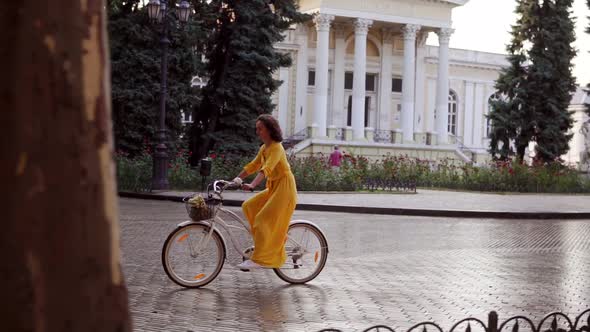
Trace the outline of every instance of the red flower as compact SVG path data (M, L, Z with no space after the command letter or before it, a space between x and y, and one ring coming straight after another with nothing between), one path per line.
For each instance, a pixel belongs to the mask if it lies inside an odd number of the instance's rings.
M210 156L211 159L215 159L216 158L216 154L214 153L213 152Z

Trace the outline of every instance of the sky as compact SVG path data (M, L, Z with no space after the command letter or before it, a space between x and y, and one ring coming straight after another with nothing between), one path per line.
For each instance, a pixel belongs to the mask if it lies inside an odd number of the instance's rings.
M450 48L456 48L498 53L506 53L505 48L511 37L509 32L512 24L516 22L514 11L516 0L470 0L466 5L453 9L453 27L455 31L450 40ZM583 32L589 24L588 17L590 13L585 0L574 0L573 14L576 18L576 35L577 39L574 45L578 51L578 55L574 60L574 74L577 78L578 85L585 85L590 83L590 34ZM438 45L436 34L430 34L427 44Z

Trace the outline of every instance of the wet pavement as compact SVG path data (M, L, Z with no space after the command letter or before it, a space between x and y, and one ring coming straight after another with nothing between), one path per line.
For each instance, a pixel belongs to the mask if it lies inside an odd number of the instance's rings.
M590 195L580 194L523 194L515 193L505 194L474 192L462 192L443 190L434 190L418 189L416 193L340 192L319 193L315 192L298 192L298 203L303 204L331 205L340 206L415 209L440 210L479 211L486 212L551 212L586 213L590 212ZM242 201L249 198L252 194L239 191L226 191L223 196L227 199L238 200ZM185 197L194 192L163 191L156 193L160 195Z
M573 317L590 307L590 221L459 219L391 216L296 211L294 218L314 220L327 235L330 249L327 265L319 277L307 285L291 286L280 280L272 271L240 272L227 262L218 278L203 289L182 289L167 278L161 264L161 247L168 233L180 222L187 219L184 207L181 203L128 199L120 199L123 261L135 331L315 331L329 327L350 331L360 331L373 325L384 324L403 332L413 324L428 320L436 321L447 331L454 323L469 316L485 320L489 311L496 310L502 320L514 315L525 315L537 322L547 313L560 310ZM238 263L237 254L229 257L230 263Z

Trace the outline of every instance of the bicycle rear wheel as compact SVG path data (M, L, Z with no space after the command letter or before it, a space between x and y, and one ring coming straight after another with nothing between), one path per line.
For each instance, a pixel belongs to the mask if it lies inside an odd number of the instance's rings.
M278 277L287 282L293 284L302 284L310 281L317 277L324 267L327 261L328 249L327 241L323 233L315 226L309 223L295 222L289 226L285 248L287 256L287 260L283 266L274 270Z
M198 223L192 223L187 225L177 227L168 237L164 244L162 252L162 262L165 272L172 281L181 286L189 288L198 288L206 285L215 279L222 269L226 256L226 250L225 245L219 233L215 230L208 236L210 229L209 225Z

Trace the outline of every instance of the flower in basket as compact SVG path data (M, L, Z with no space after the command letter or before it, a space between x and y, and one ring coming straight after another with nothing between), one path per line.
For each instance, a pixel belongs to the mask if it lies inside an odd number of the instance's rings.
M205 202L202 196L198 195L196 195L187 201L193 207L199 209L204 209L207 207Z
M211 212L202 196L196 195L187 201L187 206L191 208L187 209L192 220L197 221L203 220L211 218Z

